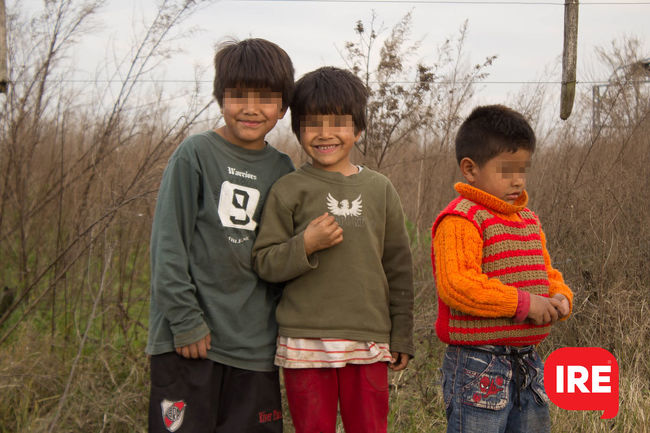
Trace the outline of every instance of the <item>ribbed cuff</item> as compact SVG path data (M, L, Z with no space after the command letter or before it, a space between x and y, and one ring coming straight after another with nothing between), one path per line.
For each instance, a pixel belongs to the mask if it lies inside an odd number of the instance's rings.
M518 290L518 301L516 310L514 318L513 318L515 322L523 322L528 315L530 308L530 293L522 290Z
M316 251L307 257L304 247L304 236L305 230L302 231L289 240L291 242L295 242L302 246L295 246L295 251L303 251L300 254L300 261L301 265L304 269L303 272L313 269L315 269L319 266L318 251ZM307 265L306 268L302 265Z
M205 322L202 321L199 326L188 331L178 334L174 334L174 346L177 348L186 346L197 342L209 334L210 330Z

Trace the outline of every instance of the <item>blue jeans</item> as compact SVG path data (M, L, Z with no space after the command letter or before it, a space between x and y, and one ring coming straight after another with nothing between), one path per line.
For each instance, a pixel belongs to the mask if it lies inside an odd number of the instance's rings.
M447 346L442 367L443 394L448 422L447 433L512 433L516 432L535 433L550 433L550 419L547 396L544 390L543 377L543 363L532 346L521 347L505 346Z

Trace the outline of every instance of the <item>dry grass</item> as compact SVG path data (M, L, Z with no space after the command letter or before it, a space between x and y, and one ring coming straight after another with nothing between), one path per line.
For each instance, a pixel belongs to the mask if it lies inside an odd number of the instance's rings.
M97 174L97 180L87 195L97 198L90 207L65 204L61 209L72 224L57 236L48 220L57 213L56 201L27 227L26 239L33 235L41 244L30 253L25 280L37 278L41 269L57 257L56 239L81 237L83 242L60 260L61 274L49 271L1 326L0 387L7 408L0 416L0 431L48 431L69 381L69 389L53 431L143 431L146 424L148 374L143 349L146 332L146 311L148 288L147 241L154 195L143 195L121 207L103 230L80 235L80 222L93 220L115 207L112 197L145 155L134 148L128 156L115 155ZM600 139L593 147L578 144L543 148L537 153L530 182L531 205L542 219L556 267L562 271L576 295L573 318L557 326L550 338L540 346L543 355L561 346L600 346L609 350L619 359L621 403L617 419L600 421L598 412L571 412L553 408L554 432L640 432L650 430L650 392L648 291L650 247L648 204L641 199L649 187L647 124L628 139L624 132ZM417 172L419 162L396 162L388 173L401 193L410 221L420 220L419 228L410 224L416 268L416 329L417 355L406 372L391 375L391 432L437 432L445 429L438 374L443 346L431 331L436 309L434 285L430 273L428 226L435 215L453 195L451 187L456 171L451 153L444 150L425 161L422 180L409 174ZM3 227L4 244L10 247L3 256L5 281L19 282L20 268L20 237ZM156 184L159 167L144 175L146 189ZM82 199L83 187L70 189L72 204ZM417 183L422 182L418 202Z

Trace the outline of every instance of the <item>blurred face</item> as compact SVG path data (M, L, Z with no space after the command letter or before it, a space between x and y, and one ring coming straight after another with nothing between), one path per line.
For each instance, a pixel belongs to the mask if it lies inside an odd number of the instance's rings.
M304 150L312 159L312 165L317 168L329 171L338 171L345 175L356 173L357 169L350 161L350 153L355 143L359 139L361 132L355 133L355 126L351 115L319 114L304 116L300 121L300 141Z
M282 110L282 97L280 92L274 92L268 89L242 88L229 88L224 91L222 107L225 125L217 130L220 135L233 144L253 150L263 149L265 145L264 140L266 135L284 115L287 110Z
M464 158L461 161L461 170L469 184L490 194L508 203L513 204L523 191L526 185L526 175L529 169L532 155L530 151L523 149L519 149L515 152L503 152L486 162L483 166L479 167L476 163L469 158Z

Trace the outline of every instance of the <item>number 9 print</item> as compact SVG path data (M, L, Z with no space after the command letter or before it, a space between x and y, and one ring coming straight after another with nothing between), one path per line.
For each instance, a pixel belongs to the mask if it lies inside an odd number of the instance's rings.
M223 226L247 230L254 231L257 225L253 218L260 196L260 192L256 189L234 184L228 181L222 182L218 206L218 213Z

